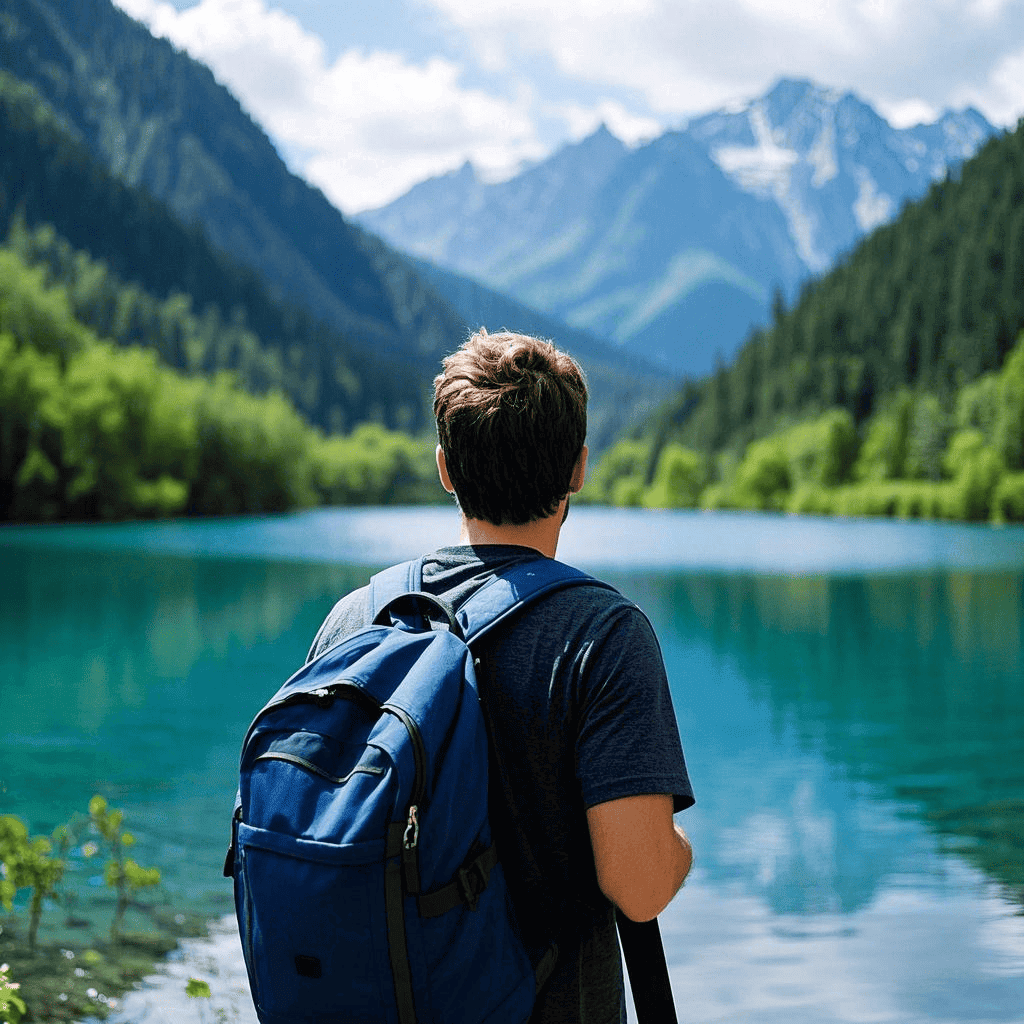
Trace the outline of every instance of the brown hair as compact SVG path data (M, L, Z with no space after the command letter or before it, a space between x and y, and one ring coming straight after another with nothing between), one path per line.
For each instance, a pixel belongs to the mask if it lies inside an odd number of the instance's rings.
M522 524L554 514L561 499L569 493L573 474L585 441L587 389L583 372L573 359L546 340L507 332L490 335L483 328L443 361L444 371L435 378L434 410L439 440L460 508L467 518L484 520L495 525Z

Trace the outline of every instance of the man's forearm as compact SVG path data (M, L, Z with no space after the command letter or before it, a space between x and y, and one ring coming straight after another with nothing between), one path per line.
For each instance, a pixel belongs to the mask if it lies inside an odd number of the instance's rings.
M676 892L683 885L691 869L693 858L692 846L688 837L685 832L677 823L673 823L675 833L680 845L682 855L680 861L681 874L679 876L679 880L676 886Z
M640 922L656 917L675 895L690 869L692 852L688 838L672 817L673 800L669 794L628 797L593 806L587 812L599 887L630 919Z

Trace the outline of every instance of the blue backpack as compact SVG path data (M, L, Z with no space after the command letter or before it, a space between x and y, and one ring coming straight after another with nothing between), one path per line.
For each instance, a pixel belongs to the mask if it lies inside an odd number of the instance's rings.
M239 793L225 875L233 876L236 911L253 999L261 1024L518 1024L529 1018L537 992L555 963L556 947L528 953L518 935L488 821L488 738L477 689L470 643L544 593L575 584L608 585L554 560L538 558L484 584L457 612L421 590L422 560L393 567L370 580L371 625L337 644L294 674L254 719L242 747Z

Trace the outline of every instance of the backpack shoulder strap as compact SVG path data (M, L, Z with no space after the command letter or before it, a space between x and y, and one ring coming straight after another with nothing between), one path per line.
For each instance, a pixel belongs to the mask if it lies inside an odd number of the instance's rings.
M367 605L369 613L369 621L373 621L384 607L404 594L421 590L422 586L422 578L423 558L393 565L374 575L369 582Z
M500 622L546 594L571 586L587 584L614 591L615 588L583 571L553 559L541 557L520 564L488 581L462 605L454 616L468 642L478 638ZM369 582L367 603L371 621L376 618L383 608L405 594L422 590L423 558L392 566L374 575Z
M539 558L518 565L491 580L482 587L459 608L456 615L468 642L475 640L506 618L548 593L574 585L588 584L611 590L616 589L585 572L553 559Z

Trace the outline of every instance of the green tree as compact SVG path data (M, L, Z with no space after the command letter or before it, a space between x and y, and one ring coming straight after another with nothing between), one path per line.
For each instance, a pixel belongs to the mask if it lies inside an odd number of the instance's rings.
M943 409L937 397L932 394L915 395L912 405L906 443L906 456L904 464L904 474L907 478L938 480L942 478L942 460L951 431L950 418Z
M868 424L866 436L853 469L853 476L859 480L890 480L902 477L905 469L913 405L913 399L909 392L901 391L894 396L885 408L872 417Z
M0 333L10 333L21 345L30 345L44 353L54 353L64 357L89 345L95 336L74 318L63 287L47 287L43 268L29 268L17 255L0 248Z
M965 430L956 432L951 438L944 461L944 467L954 482L948 511L951 517L968 520L985 520L989 518L995 489L1001 477L1005 472L1005 465L998 451L985 443L985 437L978 430Z
M707 483L708 476L706 462L703 456L676 443L670 442L663 447L657 463L652 485L644 490L642 502L644 506L654 508L691 508L697 505L700 495Z
M0 518L54 518L60 513L62 497L59 470L65 413L62 399L61 372L56 356L42 353L27 345L19 347L11 334L0 334Z
M413 503L419 501L441 500L446 497L438 482L432 439L415 440L377 424L363 424L346 437L330 437L320 440L314 450L314 483L327 503L346 505Z
M786 452L793 482L808 483L824 487L834 487L848 478L858 451L859 443L851 415L844 409L832 409L816 419L793 427L781 434L780 439Z
M789 457L782 437L775 436L752 442L738 467L730 491L730 501L738 507L759 510L782 511L793 483Z
M135 840L132 834L123 830L123 812L108 807L106 800L100 795L94 795L89 804L89 812L92 822L100 835L107 843L111 856L105 867L104 878L106 884L115 890L117 899L115 911L111 925L111 941L116 942L121 938L124 915L131 903L135 893L141 889L157 885L160 880L160 871L155 868L142 868L124 852L135 844Z
M30 950L35 950L45 900L57 898L56 888L63 876L65 866L63 861L50 856L53 848L49 838L38 836L30 839L25 824L14 816L6 815L0 817L0 858L5 868L7 886L0 889L0 897L9 910L11 893L23 888L30 888L28 937Z
M23 1015L27 1013L27 1005L17 993L20 988L20 984L12 981L9 976L9 964L0 964L0 1020L6 1024L19 1024Z
M189 482L195 473L197 430L193 395L196 387L159 367L155 353L138 349L120 350L97 343L71 359L64 382L63 461L69 472L66 497L69 508L90 517L165 516L184 509L189 495Z
M584 499L617 505L640 505L643 496L651 447L646 442L624 439L608 449L590 474L583 495Z
M993 429L993 444L999 455L1009 469L1015 471L1024 470L1024 333L1009 356L1000 375L998 408Z

